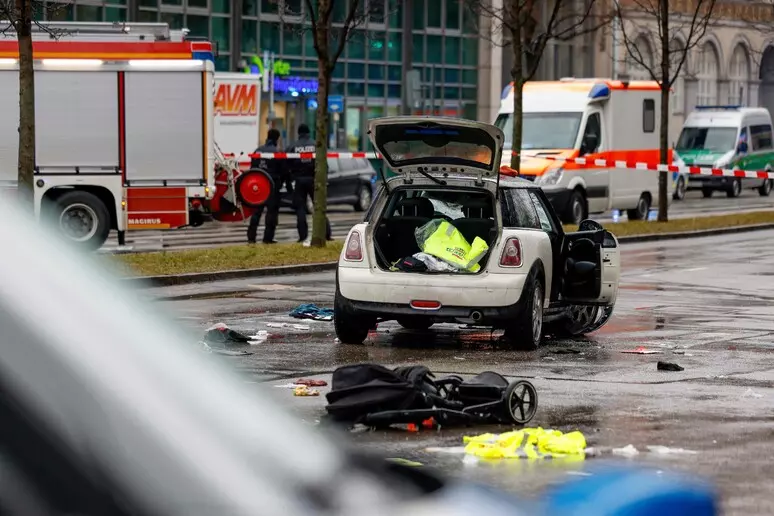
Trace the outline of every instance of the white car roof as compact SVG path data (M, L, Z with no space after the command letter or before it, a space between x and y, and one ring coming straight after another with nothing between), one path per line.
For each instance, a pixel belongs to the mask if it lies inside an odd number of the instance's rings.
M501 188L512 188L535 189L541 188L533 182L519 177L507 176L501 175L500 178L499 184Z

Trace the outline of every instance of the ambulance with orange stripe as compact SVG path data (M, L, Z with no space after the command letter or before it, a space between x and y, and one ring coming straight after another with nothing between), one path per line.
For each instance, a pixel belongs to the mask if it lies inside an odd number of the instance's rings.
M85 248L98 248L105 242L111 229L117 231L122 244L126 230L174 228L202 223L202 207L212 195L214 158L213 110L214 56L210 42L189 40L185 31L173 31L165 24L64 23L46 22L33 26L36 137L34 180L34 208L36 216L47 220L68 239ZM18 46L13 28L0 32L0 111L3 115L0 125L0 183L7 188L16 187L17 173L19 109ZM50 38L51 31L59 32L59 39Z
M609 168L571 163L562 159L583 158L588 162L597 159L658 163L659 151L660 90L656 81L617 81L605 79L563 79L559 81L532 81L525 84L523 95L523 131L520 176L534 181L542 187L565 223L578 223L592 213L599 213L611 210L626 210L630 220L646 219L649 209L658 202L658 173L650 170ZM512 146L514 100L512 87L505 89L496 124L505 134L507 149ZM510 162L510 151L503 156L504 165Z

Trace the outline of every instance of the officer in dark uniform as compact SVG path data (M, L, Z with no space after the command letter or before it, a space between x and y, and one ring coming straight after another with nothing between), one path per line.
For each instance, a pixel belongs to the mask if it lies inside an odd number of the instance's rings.
M277 225L280 205L280 189L284 179L283 174L284 160L259 158L252 158L251 163L251 169L259 169L269 174L273 181L273 187L267 202L258 208L250 219L247 232L248 243L252 244L256 243L257 229L265 206L267 213L263 238L263 243L269 244L278 243L274 238ZM255 150L256 153L275 153L279 151L278 144L281 133L276 129L269 129L266 143Z
M299 237L299 242L305 242L308 237L308 226L306 216L306 201L308 197L314 200L314 183L315 167L314 158L290 159L288 165L295 181L293 196L293 203L297 218L297 226ZM301 124L298 128L298 139L287 146L286 153L314 153L316 149L315 142L311 138L309 127L305 124ZM332 234L329 220L326 215L326 240L332 240Z

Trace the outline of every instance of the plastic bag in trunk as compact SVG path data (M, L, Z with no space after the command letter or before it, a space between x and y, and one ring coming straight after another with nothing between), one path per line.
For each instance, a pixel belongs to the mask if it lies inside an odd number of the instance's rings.
M454 225L443 219L434 219L415 230L415 236L418 246L423 252L436 257L450 264L459 269L463 269L472 272L478 272L480 268L479 262L489 249L487 244L483 239L476 237L471 246Z

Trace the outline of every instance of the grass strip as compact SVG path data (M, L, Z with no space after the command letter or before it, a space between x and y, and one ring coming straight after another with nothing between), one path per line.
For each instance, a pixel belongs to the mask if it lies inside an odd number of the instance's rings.
M774 223L774 211L762 211L733 214L674 219L664 223L653 221L630 221L615 223L604 223L603 226L618 237L698 231L743 226ZM578 226L572 225L566 225L564 231L576 231Z
M126 274L136 276L149 276L262 268L267 267L308 264L329 262L338 260L343 245L341 241L328 242L325 248L305 247L299 243L287 244L282 243L269 245L262 244L190 250L113 255L108 258Z

